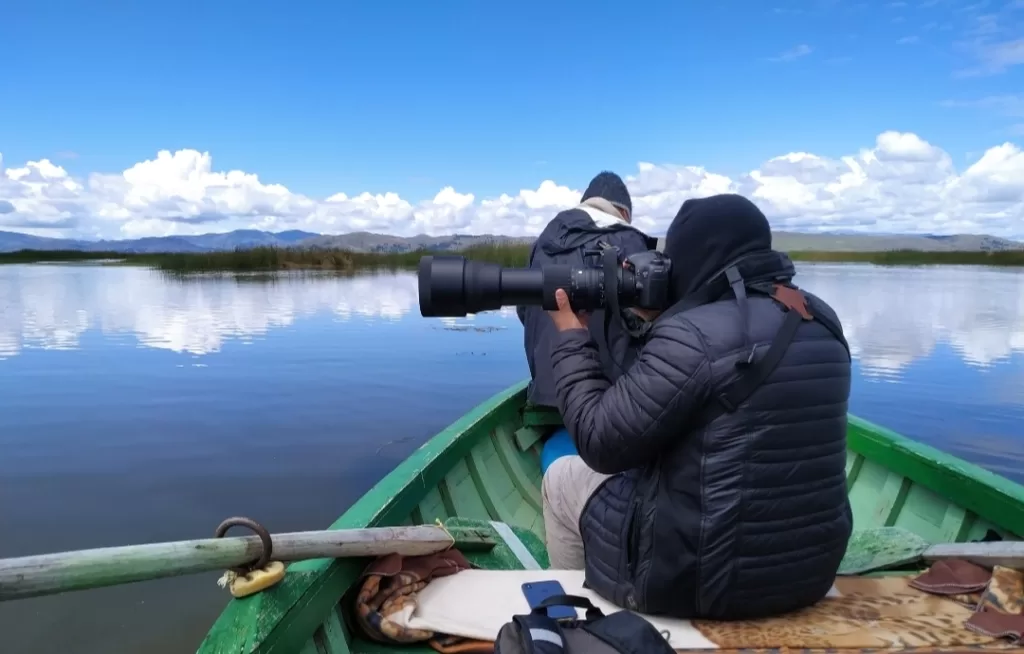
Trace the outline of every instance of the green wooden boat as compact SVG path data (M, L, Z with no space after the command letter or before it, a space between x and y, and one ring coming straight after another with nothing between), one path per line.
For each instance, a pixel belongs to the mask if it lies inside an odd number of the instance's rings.
M534 562L546 568L541 508L539 455L542 430L558 424L557 415L525 407L525 383L514 386L483 403L424 444L335 521L332 529L433 523L440 519L448 525L476 527L492 530L500 544L491 551L468 555L479 566L497 569L521 569ZM1006 540L1020 540L1024 533L1024 487L990 472L851 415L848 432L848 485L857 531L882 526L903 528L932 543L973 541L996 533ZM354 638L345 627L339 602L369 561L365 559L319 559L291 564L284 580L271 589L246 598L231 600L198 649L203 654L293 653L314 654L430 652L429 647L394 648Z

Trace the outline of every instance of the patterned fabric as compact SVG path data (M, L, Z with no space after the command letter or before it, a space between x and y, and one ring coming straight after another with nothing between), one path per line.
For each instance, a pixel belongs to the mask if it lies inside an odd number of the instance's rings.
M715 621L697 620L692 623L704 636L722 648L750 648L768 650L785 646L792 649L835 649L845 651L885 650L911 648L959 648L969 645L985 645L994 642L990 636L966 631L962 625L972 616L972 610L940 597L912 588L905 577L840 577L834 582L840 597L829 597L808 608L770 618L735 621Z
M434 632L403 627L391 620L391 616L407 609L411 611L416 606L417 594L433 578L447 576L472 567L460 551L451 549L444 552L429 555L405 557L393 554L378 558L363 573L360 588L355 600L355 616L357 625L366 637L375 641L390 644L424 642L435 636Z
M930 569L910 582L911 586L930 593L947 596L960 604L974 609L974 613L965 623L966 628L975 633L995 638L1005 639L1014 645L1024 644L1024 572L996 565L991 572L985 568L966 561L954 560L936 562Z

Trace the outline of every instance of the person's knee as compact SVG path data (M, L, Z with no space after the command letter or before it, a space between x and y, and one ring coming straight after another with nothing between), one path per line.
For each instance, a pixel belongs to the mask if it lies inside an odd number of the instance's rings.
M551 462L547 469L543 474L542 481L542 498L545 503L560 503L561 499L566 491L566 485L571 472L571 456L562 456Z

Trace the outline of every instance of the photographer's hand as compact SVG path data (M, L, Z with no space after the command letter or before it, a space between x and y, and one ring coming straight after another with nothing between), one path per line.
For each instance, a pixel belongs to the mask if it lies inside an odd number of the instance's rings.
M555 294L555 298L558 306L558 311L548 311L558 331L565 331L573 329L584 329L587 325L587 318L586 314L578 314L574 312L571 306L567 295L564 290L558 289Z

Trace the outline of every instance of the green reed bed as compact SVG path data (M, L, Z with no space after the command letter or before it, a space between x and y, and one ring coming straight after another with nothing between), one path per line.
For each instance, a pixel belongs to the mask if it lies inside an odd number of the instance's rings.
M457 254L471 259L495 263L508 267L522 267L527 265L530 246L518 244L482 244L456 252L432 252L424 250L403 253L387 252L366 253L326 248L289 248L261 247L220 252L194 253L136 253L24 250L0 254L0 263L83 262L98 260L113 260L116 265L145 265L169 272L184 274L208 272L257 272L295 269L352 272L360 270L414 270L422 256L432 254L436 255ZM788 253L793 260L812 262L856 262L880 265L959 265L1024 266L1024 249L992 252L967 251L959 252L930 252L914 250L901 250L870 252L814 251L794 250Z
M398 253L367 253L325 248L292 248L260 247L227 251L195 253L137 253L24 250L0 254L0 263L83 262L101 260L114 260L121 264L147 265L170 272L187 273L229 271L267 271L297 269L311 269L349 271L364 269L415 269L421 257L428 254L459 254L468 258L493 262L506 266L525 266L528 260L529 246L485 244L471 247L457 253L444 253L421 251Z
M371 269L415 269L421 257L425 255L442 253L422 251L399 253L365 253L336 249L308 248L284 248L263 247L225 252L168 254L156 256L153 266L169 272L244 271L302 269L314 269L348 271ZM487 261L507 266L525 266L528 260L529 246L488 245L472 246L457 253L470 259Z
M101 260L122 260L132 256L122 253L110 251L102 252L89 252L74 250L55 250L49 251L24 249L12 252L0 252L0 263L32 263L55 262L83 262Z

